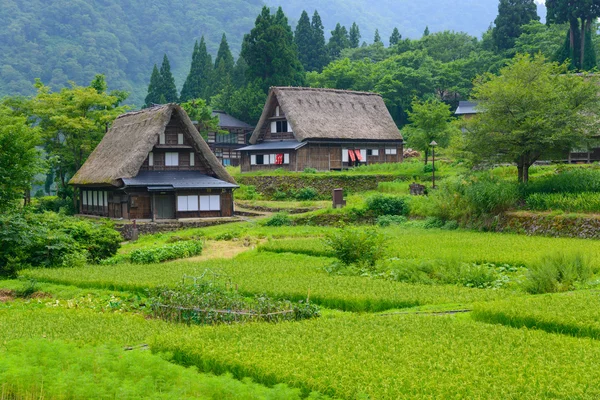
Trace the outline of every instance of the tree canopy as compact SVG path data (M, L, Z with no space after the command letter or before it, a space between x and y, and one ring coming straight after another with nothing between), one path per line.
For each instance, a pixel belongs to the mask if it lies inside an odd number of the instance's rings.
M582 76L567 72L567 64L550 63L540 54L535 56L525 55L517 55L506 67L502 68L499 75L486 74L476 82L472 96L478 103L479 114L468 122L466 130L468 147L477 160L517 163L519 182L528 182L529 167L543 155L553 151L561 151L565 153L575 146L585 144L591 134L597 132L600 125L597 116L600 109L600 99L598 95L598 79L593 76Z
M522 26L533 21L539 21L539 17L537 13L537 8L534 0L500 0L498 8L498 15L494 22L495 26L493 30L492 35L496 48L501 51L511 50L515 44L515 40L522 34Z

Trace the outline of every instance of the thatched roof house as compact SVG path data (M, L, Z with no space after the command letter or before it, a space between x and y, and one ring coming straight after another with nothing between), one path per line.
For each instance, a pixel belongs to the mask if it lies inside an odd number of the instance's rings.
M241 149L242 153L242 171L283 168L296 171L312 168L319 170L341 169L363 164L390 162L401 162L403 139L379 94L329 89L286 87L273 87L270 91L260 119L249 141L251 145Z
M117 118L103 139L69 183L81 189L81 200L80 211L85 214L92 214L110 217L139 219L176 218L231 215L233 211L232 190L236 187L235 182L211 151L184 110L176 104L167 104L124 114Z

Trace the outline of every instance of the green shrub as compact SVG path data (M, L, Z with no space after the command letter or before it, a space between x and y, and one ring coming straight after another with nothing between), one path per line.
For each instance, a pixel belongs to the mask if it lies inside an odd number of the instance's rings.
M119 233L114 230L112 223L94 222L75 218L50 212L35 214L24 211L0 215L0 247L4 251L0 253L0 275L13 276L20 269L28 266L37 267L68 267L80 266L88 262L96 263L103 259L109 258L117 252L122 239Z
M385 251L386 243L386 239L381 232L375 229L346 227L329 234L326 238L326 244L332 249L335 256L341 262L346 265L356 264L360 266L374 266L377 261L382 258Z
M409 210L408 205L404 198L395 196L390 196L378 194L368 198L366 202L366 209L372 212L375 216L390 215L408 215Z
M304 201L313 200L317 199L319 195L317 190L311 187L305 187L297 191L296 196L295 196L297 200Z
M442 228L445 224L446 223L443 219L436 217L429 217L425 220L424 227L424 228L429 229L438 228Z
M459 228L459 225L457 221L446 221L442 227L441 228L441 229L448 230L455 230Z
M578 167L573 169L568 169L562 172L530 181L527 185L523 185L522 190L526 196L535 193L567 193L600 192L600 171L596 168L582 168Z
M272 196L273 200L275 200L280 201L285 200L288 198L288 194L284 191L276 190L274 194Z
M257 200L261 198L261 197L260 193L258 193L255 186L253 185L246 185L240 184L240 186L235 192L235 198L241 200Z
M32 200L32 205L34 212L41 213L48 211L59 213L62 210L65 214L69 215L73 215L76 211L73 206L73 202L71 198L64 199L57 196L45 196L41 197L37 197Z
M278 212L268 219L265 223L266 226L272 226L276 227L283 226L288 226L293 224L291 219L288 214L289 213L283 212Z
M317 173L317 169L308 167L304 169L303 172L307 174L313 174Z
M575 283L584 283L591 278L596 271L592 266L588 259L581 254L577 253L573 254L555 253L543 257L540 262L530 265L526 277L524 284L525 289L531 294L562 292L575 289Z
M191 240L153 248L139 249L133 251L130 255L130 262L135 263L142 264L159 263L164 261L182 258L186 258L201 254L203 246L201 241Z
M408 221L408 220L405 216L397 215L382 215L376 218L376 224L381 227L385 227L393 225L397 225L402 224Z

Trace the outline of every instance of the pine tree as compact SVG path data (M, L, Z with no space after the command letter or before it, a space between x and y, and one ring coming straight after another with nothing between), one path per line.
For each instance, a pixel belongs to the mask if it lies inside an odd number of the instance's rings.
M265 5L256 20L255 26L250 33L245 35L242 47L241 55L248 65L247 72L247 77L250 82L255 82L267 93L269 86L291 86L304 84L304 70L298 58L296 46L293 40L293 33L280 6L274 17Z
M358 26L354 21L349 32L349 37L350 47L353 48L358 48L360 43L361 34Z
M320 16L315 9L311 22L311 26L313 39L312 57L312 62L308 71L314 71L321 72L324 67L329 63L329 56L324 34L324 28Z
M174 78L171 72L170 63L166 54L165 53L163 60L160 70L160 74L161 84L159 93L164 97L166 103L178 102L178 96Z
M199 51L199 45L197 40L194 45L194 49L192 55L192 60L191 64L190 71L183 85L181 92L181 101L183 102L191 100L196 98L199 96L195 96L199 93L199 79L201 75L200 67L198 63Z
M207 99L210 96L213 71L212 57L208 54L204 37L202 37L197 47L195 45L194 53L192 57L192 62L188 76L183 86L181 94L181 101L187 101L199 98Z
M151 75L150 82L148 87L148 91L147 95L145 99L145 107L149 107L155 104L159 104L160 100L160 96L159 92L161 84L161 78L159 70L156 64L155 64Z
M210 95L214 95L218 93L226 86L231 84L234 65L234 60L227 41L226 35L223 34L215 62L215 64Z
M505 51L513 48L516 40L522 34L522 26L532 21L539 21L539 17L537 14L537 7L534 0L500 0L498 8L498 15L495 21L495 27L492 32L493 41L496 47L500 51Z
M346 28L339 23L338 22L335 28L331 33L331 36L328 43L328 47L329 55L331 59L336 59L339 57L342 50L350 47L350 42L348 33Z
M430 35L430 31L428 27L427 25L423 34L423 37L426 37Z
M374 36L374 43L382 43L380 35L378 29L376 29Z
M303 11L296 27L294 38L294 40L298 50L298 57L305 70L310 71L312 70L313 58L313 52L314 40L313 33L309 17L306 11Z
M233 70L232 79L232 84L234 88L238 89L246 85L246 73L248 66L244 58L240 56L237 60Z
M393 46L399 43L402 37L399 32L398 28L396 27L395 27L391 35L389 40L390 46Z

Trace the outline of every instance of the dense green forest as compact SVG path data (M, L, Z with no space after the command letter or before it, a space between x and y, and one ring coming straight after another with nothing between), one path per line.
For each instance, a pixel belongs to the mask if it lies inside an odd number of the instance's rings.
M226 36L235 58L239 53L244 34L249 32L263 4L262 0L224 0L216 3L206 0L187 2L175 0L169 2L130 0L68 0L46 1L0 0L0 95L34 94L33 81L37 77L53 88L60 88L70 80L80 85L89 83L98 72L104 74L111 89L130 91L129 104L143 105L153 65L161 63L164 53L168 54L176 84L180 91L188 71L195 40L205 37L208 52L215 58L223 32ZM361 0L320 2L291 0L282 5L293 29L305 7L311 16L315 8L321 13L326 38L338 22L349 28L354 20L360 26L362 35L361 42L372 43L375 27L379 28L383 41L386 45L393 29L397 26L402 37L420 37L427 24L433 33L447 29L466 32L480 37L497 15L497 0L450 2L443 0L431 0L418 2L382 0L371 1ZM268 5L275 6L276 1L268 0Z

